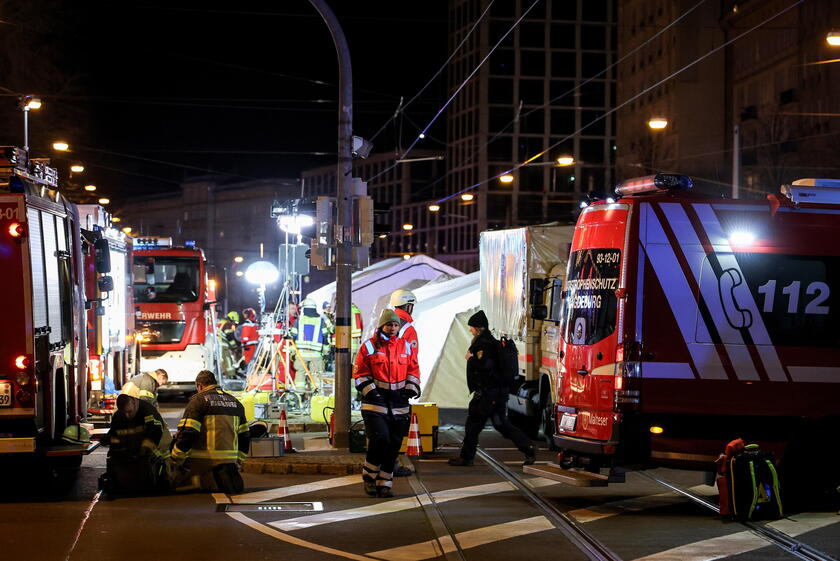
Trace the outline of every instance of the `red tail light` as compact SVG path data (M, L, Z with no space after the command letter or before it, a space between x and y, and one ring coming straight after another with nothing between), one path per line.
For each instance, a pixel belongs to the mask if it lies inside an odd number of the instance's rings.
M7 230L9 235L14 238L24 238L26 235L26 228L22 223L14 222L9 225Z
M29 356L25 355L18 355L14 360L14 367L20 370L24 370L28 368L30 364Z
M89 377L91 381L101 381L102 377L101 360L93 358L95 359L89 359L88 366Z

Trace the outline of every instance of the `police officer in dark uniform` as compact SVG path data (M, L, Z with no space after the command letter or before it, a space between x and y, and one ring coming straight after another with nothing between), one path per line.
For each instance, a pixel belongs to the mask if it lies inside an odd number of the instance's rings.
M509 391L501 371L501 350L499 341L495 339L489 329L488 319L482 310L469 317L468 325L473 336L473 340L466 357L467 382L468 388L473 395L468 407L468 415L465 425L465 435L460 455L449 460L449 465L458 466L471 466L475 455L479 436L489 418L495 429L508 439L512 441L525 456L524 466L535 463L535 447L528 437L508 420L506 410Z

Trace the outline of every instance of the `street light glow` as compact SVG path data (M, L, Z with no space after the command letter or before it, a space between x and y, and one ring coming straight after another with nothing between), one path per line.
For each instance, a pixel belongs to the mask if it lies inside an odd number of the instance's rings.
M832 30L827 34L826 38L826 42L831 46L840 46L840 32Z
M25 110L36 110L42 108L42 101L38 98L29 98L26 102L24 106Z
M122 221L122 219L121 218L113 215L111 219L112 223L118 223Z
M440 210L440 206L436 204L432 204L428 206L428 210L431 212L437 212Z
M92 192L96 191L97 187L95 185L91 184L84 186L85 191Z
M98 199L98 203L102 205L106 205L110 203L111 202L109 198L105 197L103 197Z
M499 177L499 181L506 184L512 183L514 181L514 177L513 175L508 173L503 175Z
M132 228L130 227L126 227L122 228L122 230L124 233L129 234L132 232Z
M278 224L282 231L292 234L300 234L302 229L313 226L314 224L314 219L312 216L304 214L298 214L296 215L288 215L280 216Z
M414 226L412 225L414 224L406 223L402 225L403 230L409 231L413 230Z
M240 277L244 276L244 272L242 271L236 271L235 275L238 277Z
M279 270L271 262L265 261L257 261L248 266L245 272L245 277L248 282L263 287L268 284L272 284L278 280L280 275Z
M575 161L573 157L568 155L564 155L557 158L557 164L561 166L568 166L572 165L576 162Z
M80 173L84 172L85 168L83 165L79 164L73 164L75 165L71 165L70 170L71 172L76 173Z
M242 263L244 260L245 259L241 256L235 256L234 259L233 259L235 263Z
M660 117L656 117L649 119L648 124L649 128L655 130L660 130L666 128L668 124L668 120L664 118Z
M56 141L58 142L54 142L52 146L54 150L59 151L65 151L69 150L69 145L67 142L61 141Z
M461 195L461 199L464 201L468 202L473 200L474 199L474 195L471 193L465 193Z

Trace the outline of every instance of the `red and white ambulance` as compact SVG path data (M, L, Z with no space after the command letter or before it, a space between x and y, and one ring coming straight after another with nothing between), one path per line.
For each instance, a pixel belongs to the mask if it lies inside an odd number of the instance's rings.
M840 180L800 180L763 200L726 200L691 196L691 180L686 176L661 174L626 182L615 189L620 199L593 203L581 212L574 235L565 283L556 305L562 306L559 379L556 404L557 428L554 440L570 460L593 466L612 465L670 466L708 470L729 439L741 437L783 455L791 445L808 445L837 456L836 437L840 430ZM836 465L831 463L835 479L840 478Z

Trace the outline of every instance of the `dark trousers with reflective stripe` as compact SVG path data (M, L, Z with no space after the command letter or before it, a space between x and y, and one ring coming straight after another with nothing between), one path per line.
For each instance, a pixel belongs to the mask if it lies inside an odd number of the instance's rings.
M392 475L403 439L408 434L409 426L409 418L406 414L396 416L366 411L362 411L368 445L366 457L366 464L379 467L380 474L387 474L385 478L389 480ZM369 472L365 469L364 474L370 476Z
M527 454L532 444L529 438L519 429L512 424L507 417L507 401L509 392L505 389L491 389L477 391L468 405L468 415L465 425L465 435L460 456L466 460L473 460L476 450L480 433L484 428L488 419L490 419L495 429L506 438L512 441L520 451Z

